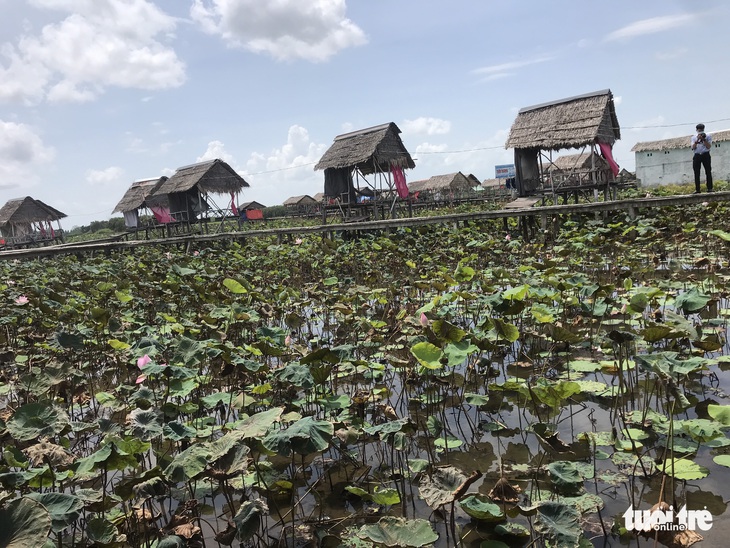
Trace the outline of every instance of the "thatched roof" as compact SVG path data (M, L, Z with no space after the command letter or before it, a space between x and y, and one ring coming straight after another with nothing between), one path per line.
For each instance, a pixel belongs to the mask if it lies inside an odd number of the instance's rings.
M115 208L111 213L120 212L124 212L136 210L144 206L148 207L158 205L163 205L164 195L152 196L167 179L166 175L158 178L140 180L133 182Z
M286 206L303 205L314 205L318 203L315 199L308 195L302 195L300 196L294 196L287 199L282 204Z
M605 159L597 154L586 151L581 153L561 156L553 160L552 164L547 167L548 171L568 171L592 169L591 156L595 157L593 160L596 169L603 169L609 167Z
M491 179L486 179L480 183L483 188L497 188L505 184L505 179L502 179L495 178Z
M690 142L692 135L682 137L678 137L661 140L653 141L638 142L631 150L633 152L647 152L680 149L685 149L690 150ZM715 132L708 132L712 137L713 143L724 141L730 141L730 130L722 130Z
M325 201L325 196L324 192L317 192L313 197L313 199L319 203L321 203Z
M620 138L620 131L611 90L607 89L587 94L521 109L511 129L505 148L537 148L543 150L556 150L572 148L580 148L597 140L611 145Z
M377 171L386 172L390 171L390 165L394 164L404 169L414 169L415 164L399 136L401 132L395 123L388 123L337 136L331 146L315 166L314 170L323 170L329 168L358 168L361 173L365 175L371 174Z
M250 202L245 202L239 205L238 208L239 210L256 209L264 209L266 206L256 201L248 201Z
M56 221L67 216L67 215L39 200L36 200L29 196L10 200L0 209L0 225L13 224L26 224L41 221Z
M197 186L200 192L223 194L240 191L240 189L251 186L225 162L219 159L212 160L187 166L181 167L155 191L153 195L168 194L185 192Z
M424 180L415 181L409 184L409 191L414 192L424 190L436 191L449 190L467 190L473 187L472 181L460 172L434 176L428 179Z

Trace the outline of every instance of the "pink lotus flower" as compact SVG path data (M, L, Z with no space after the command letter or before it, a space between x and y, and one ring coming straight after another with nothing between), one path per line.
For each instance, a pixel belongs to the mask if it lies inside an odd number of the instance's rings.
M430 323L428 317L422 312L420 316L420 323L423 327L427 327Z
M137 361L137 366L141 371L140 375L136 378L136 384L140 384L144 382L147 378L147 376L144 372L144 368L152 361L149 356L145 354L144 356L140 357ZM159 364L164 367L168 364Z
M505 240L507 241L511 241L511 237L510 234L508 234L505 236Z
M18 305L24 305L28 303L30 301L29 300L26 295L21 295L15 299L15 303Z
M299 245L303 243L303 239L299 238L296 238L294 242L297 245Z
M292 340L290 335L287 335L284 342L285 346L287 346L287 347L291 345Z

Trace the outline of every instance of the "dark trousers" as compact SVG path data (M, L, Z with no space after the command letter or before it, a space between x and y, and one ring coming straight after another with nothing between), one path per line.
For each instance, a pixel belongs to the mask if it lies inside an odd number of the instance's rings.
M706 152L701 154L694 154L693 159L693 166L696 191L698 192L701 190L700 185L700 179L701 167L704 167L706 178L707 190L710 191L713 189L713 185L711 169L711 156L709 152Z

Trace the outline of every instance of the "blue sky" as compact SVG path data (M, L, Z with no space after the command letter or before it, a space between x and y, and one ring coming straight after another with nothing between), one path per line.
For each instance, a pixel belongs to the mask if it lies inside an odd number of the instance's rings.
M292 195L313 194L323 189L323 174L312 169L337 134L393 121L401 128L403 142L416 161L416 168L406 173L409 181L457 171L484 179L494 177L494 165L512 162L514 152L503 147L519 108L608 88L614 93L622 137L613 150L619 165L634 170L633 145L637 142L692 134L696 122L704 121L709 132L730 128L727 28L730 21L730 3L723 0L697 2L665 0L594 2L527 0L171 0L0 0L0 202L29 194L65 212L64 229L107 218L132 181L172 174L177 167L216 157L229 162L251 185L241 198L275 206Z

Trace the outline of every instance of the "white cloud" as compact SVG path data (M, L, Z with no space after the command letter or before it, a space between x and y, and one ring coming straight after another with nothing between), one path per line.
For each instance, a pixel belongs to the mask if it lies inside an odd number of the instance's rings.
M0 62L0 101L20 101L34 103L44 98L53 101L87 101L93 99L110 86L145 89L162 89L181 85L185 78L185 68L172 49L164 43L164 39L175 31L176 21L148 0L33 0L32 4L38 8L62 10L71 13L61 21L44 26L38 35L25 35L16 45L5 43L0 50L0 58L5 57L7 63Z
M323 190L324 178L322 171L314 171L314 165L322 156L329 145L313 142L306 128L294 124L288 130L286 143L268 153L255 152L251 154L246 164L246 172L241 174L251 184L251 188L243 190L248 200L256 200L268 205L281 204L287 197L305 194L314 194Z
M113 183L121 182L124 176L124 170L120 167L112 166L102 170L88 170L86 173L86 181L93 185L106 185Z
M233 166L235 162L233 156L225 150L225 145L220 141L216 140L208 143L208 147L203 155L197 158L197 162L203 162L216 159L220 159Z
M504 63L478 68L471 71L472 73L483 77L481 80L485 82L504 78L515 74L515 70L527 66L544 63L553 60L555 56L542 55L531 59Z
M404 134L412 134L439 135L448 134L451 129L451 122L443 119L428 117L420 117L414 120L405 120L400 126Z
M39 135L34 132L28 125L11 122L0 121L0 186L5 188L30 186L38 182L37 170L40 165L49 163L55 157L55 150L45 145Z
M195 0L190 13L206 32L220 35L231 46L244 48L256 53L266 53L279 60L303 59L316 62L325 61L343 49L364 44L367 40L364 31L345 16L346 10L345 0L278 0L274 2L263 2L259 0Z
M684 15L664 16L641 20L630 24L610 33L605 37L605 41L628 40L640 36L661 32L678 28L689 24L695 20L695 16L691 14L682 14Z

